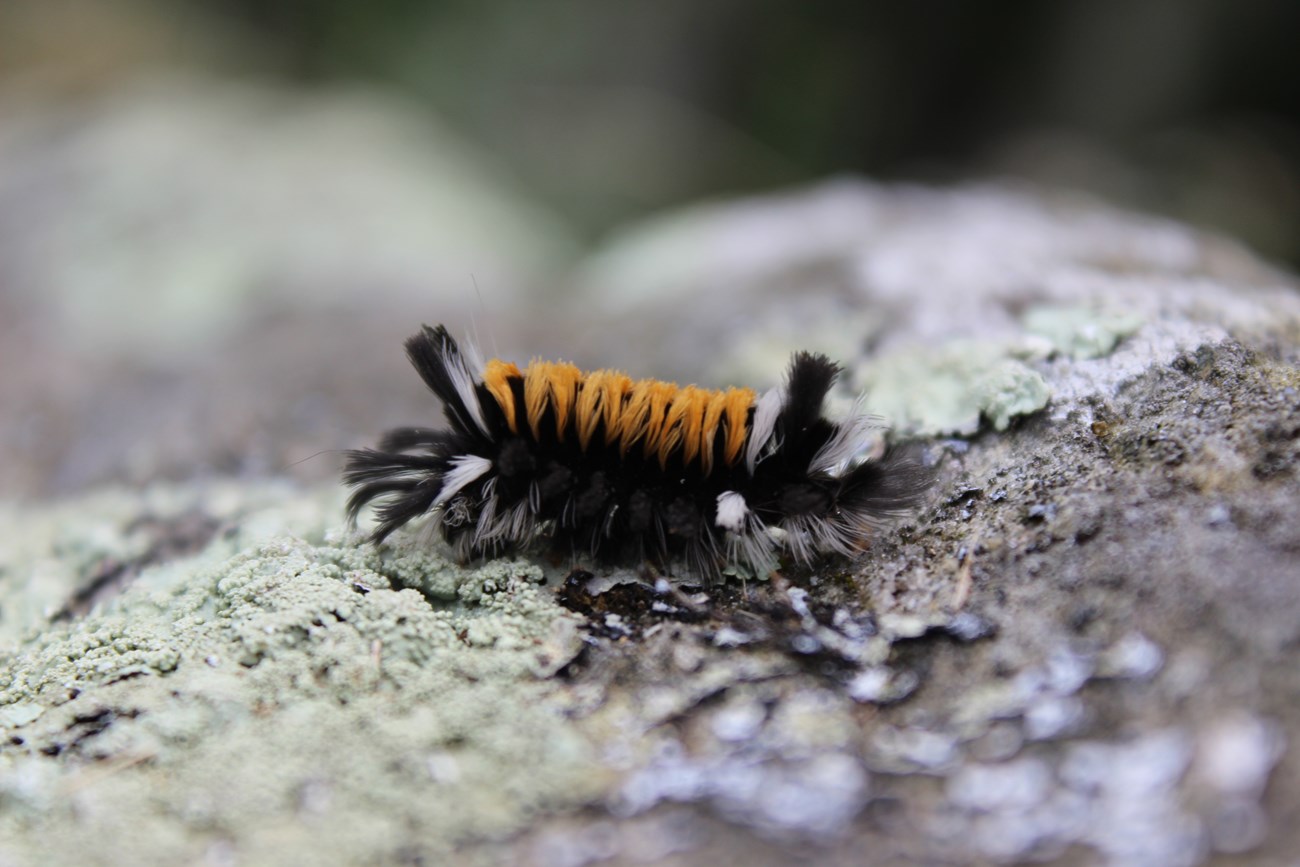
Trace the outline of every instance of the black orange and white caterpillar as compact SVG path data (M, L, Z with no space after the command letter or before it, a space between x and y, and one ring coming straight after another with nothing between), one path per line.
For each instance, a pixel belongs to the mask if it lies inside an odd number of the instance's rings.
M601 561L680 563L706 577L732 563L766 576L776 567L783 551L802 564L821 552L852 556L884 520L916 506L932 479L914 449L892 448L876 459L856 463L877 420L861 413L835 423L822 416L823 403L840 370L826 356L800 352L793 357L785 384L760 395L747 388L708 390L601 370L585 373L569 363L534 361L523 370L498 358L483 364L462 350L444 327L425 327L404 344L412 365L445 406L449 430L407 426L386 432L375 449L348 451L343 481L353 489L347 506L350 521L371 501L377 501L377 524L370 538L377 543L408 522L427 517L462 559L546 543L562 553L586 553Z

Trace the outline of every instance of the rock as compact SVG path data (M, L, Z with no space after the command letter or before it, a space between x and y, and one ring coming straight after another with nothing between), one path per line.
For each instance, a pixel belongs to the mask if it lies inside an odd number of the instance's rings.
M261 479L85 493L65 501L5 504L0 620L0 723L9 739L0 756L0 856L124 860L109 829L130 826L134 862L313 860L323 864L446 857L551 865L646 860L797 862L813 847L824 863L860 863L863 852L887 853L901 863L1008 863L1064 857L1115 864L1279 863L1298 850L1300 678L1284 659L1300 637L1300 366L1300 300L1295 283L1224 239L1076 200L985 185L943 190L842 181L805 191L701 208L628 233L583 265L571 307L608 317L575 336L577 350L638 371L771 384L794 348L833 349L847 371L837 399L848 405L863 387L899 437L920 440L938 470L938 484L920 511L879 532L860 562L700 588L592 577L577 611L560 605L568 565L507 559L461 569L411 530L376 552L344 530L336 488L302 490ZM116 563L100 595L77 594ZM572 323L544 309L537 329ZM193 545L159 545L169 526Z

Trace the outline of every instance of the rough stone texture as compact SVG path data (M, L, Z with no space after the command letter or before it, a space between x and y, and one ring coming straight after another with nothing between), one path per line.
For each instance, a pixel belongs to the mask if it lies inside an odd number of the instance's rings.
M869 385L868 404L928 447L940 480L919 514L881 535L860 562L705 588L622 573L570 577L568 563L498 562L457 570L411 531L380 553L358 547L343 528L337 491L244 480L90 492L66 501L6 505L0 577L0 727L0 860L100 863L436 863L453 851L462 861L574 865L606 863L853 863L1284 864L1300 847L1300 679L1285 657L1300 637L1300 300L1293 282L1224 240L1082 202L989 186L945 191L847 183L698 210L627 235L581 267L574 294L539 306L534 331L554 329L583 361L598 355L636 371L770 383L794 348L828 348L847 365L843 402Z

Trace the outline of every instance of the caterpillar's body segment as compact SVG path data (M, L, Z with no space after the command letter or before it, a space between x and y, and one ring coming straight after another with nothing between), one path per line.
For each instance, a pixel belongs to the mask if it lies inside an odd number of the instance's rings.
M786 384L759 396L749 389L710 390L630 377L609 369L584 373L571 364L534 361L525 370L496 358L481 366L470 362L444 327L425 328L406 342L408 357L428 386L445 404L450 429L400 428L385 433L376 448L347 452L344 480L353 490L347 507L352 520L370 501L378 501L375 543L414 519L428 516L462 559L546 541L567 552L585 551L602 560L649 559L663 565L682 559L701 574L712 575L726 562L744 563L760 575L774 570L781 548L805 564L820 551L849 555L864 547L868 534L884 520L917 504L931 478L910 450L891 449L878 459L851 466L875 420L862 414L837 423L822 417L822 404L840 369L824 356L798 352L792 360Z

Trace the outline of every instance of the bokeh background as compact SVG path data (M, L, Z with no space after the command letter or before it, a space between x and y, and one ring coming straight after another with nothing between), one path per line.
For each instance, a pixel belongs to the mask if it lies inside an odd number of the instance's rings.
M609 245L679 208L847 177L946 185L989 179L1076 192L1226 233L1284 268L1300 264L1300 5L1286 0L1155 0L973 3L787 2L457 2L6 0L0 8L0 491L23 497L64 494L98 484L213 475L291 474L313 481L335 473L335 449L356 445L428 404L397 348L419 321L444 321L476 332L488 350L522 358L541 351L599 364L582 338L600 319L603 296L581 286ZM614 361L635 367L635 340Z

